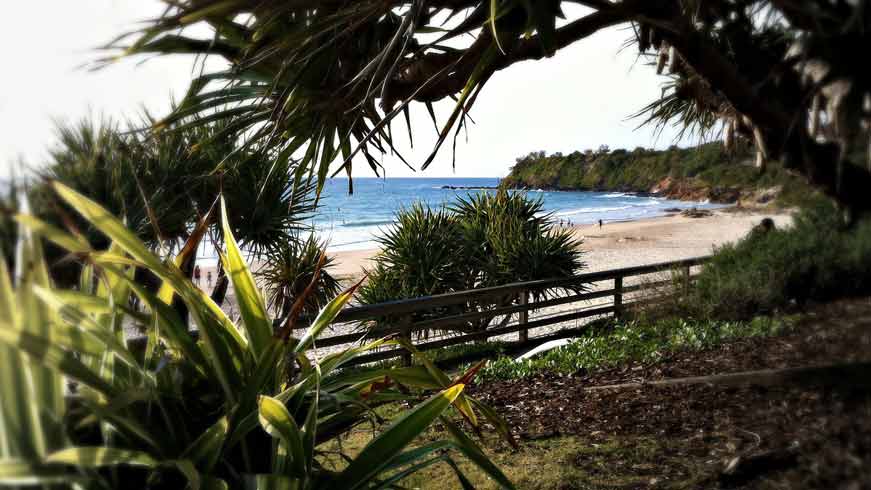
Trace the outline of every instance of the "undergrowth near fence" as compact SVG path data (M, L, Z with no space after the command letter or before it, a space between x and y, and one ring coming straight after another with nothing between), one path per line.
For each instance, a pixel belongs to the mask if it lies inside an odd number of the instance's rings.
M476 360L484 358L496 358L505 354L511 343L500 341L488 341L486 342L457 344L427 351L427 358L440 367L447 369L451 369L463 364L465 360ZM348 366L347 370L358 372L385 369L402 366L404 361L399 357L387 359L356 366ZM416 358L412 358L412 365L420 365L420 361Z
M480 381L499 379L514 379L527 377L546 372L572 374L583 370L592 371L631 362L654 363L676 352L687 350L700 350L710 348L728 341L743 338L769 336L779 334L791 328L794 322L790 317L780 318L758 317L748 321L699 321L671 318L652 321L643 320L613 321L565 345L529 359L517 361L507 356L502 356L491 362L481 371Z
M764 314L775 314L811 302L827 301L847 296L868 294L871 290L871 222L868 218L846 227L839 212L829 203L823 202L804 209L797 215L793 226L762 232L756 230L737 243L720 247L699 275L689 294L677 297L672 313L687 317L741 320Z

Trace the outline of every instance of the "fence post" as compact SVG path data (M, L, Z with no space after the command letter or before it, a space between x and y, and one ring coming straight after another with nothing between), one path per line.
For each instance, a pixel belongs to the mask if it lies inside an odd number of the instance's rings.
M518 324L522 325L526 325L528 322L528 309L524 309L519 312ZM518 301L519 305L524 306L528 305L528 293L525 289L519 293ZM528 341L528 329L524 328L518 331L519 335L519 341L522 343Z
M401 330L400 335L410 344L412 344L411 335L410 331L412 320L410 315L406 315L399 318L398 324ZM412 354L410 351L404 350L401 357L403 366L408 367L412 366Z
M623 311L623 277L619 275L614 277L614 295L613 299L614 305L614 314L615 318L621 318Z
M691 267L692 266L688 265L683 268L684 278L684 296L687 296L689 294L690 282L690 271Z

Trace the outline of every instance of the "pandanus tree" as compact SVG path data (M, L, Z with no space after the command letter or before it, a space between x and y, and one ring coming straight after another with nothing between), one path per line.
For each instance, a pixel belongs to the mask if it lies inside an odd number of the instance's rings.
M326 254L326 243L319 240L312 232L307 237L299 236L292 240L283 240L270 250L263 266L257 273L257 277L262 280L267 295L268 305L275 314L275 324L284 325L292 312L294 305L299 298L305 297L305 301L300 304L300 312L312 318L332 298L339 294L341 287L340 281L329 271L334 259ZM306 295L306 291L312 283L313 287Z
M143 123L122 125L108 120L86 119L74 124L60 124L57 130L58 142L51 150L48 164L41 174L47 180L57 180L87 195L123 218L129 227L154 250L163 248L170 253L187 239L199 220L205 217L220 193L236 210L233 231L251 258L262 259L280 252L287 242L298 240L314 207L312 186L295 174L291 161L276 161L269 152L241 151L234 137L227 134L228 120L203 125L194 119L186 121L173 130L152 134L144 134L135 128L152 125L156 122L146 114ZM37 184L30 194L37 214L57 225L75 225L98 245L101 237L93 228L59 206L46 185ZM218 276L215 299L220 302L229 284L221 269ZM223 237L222 229L212 222L208 232L218 245ZM58 274L75 276L75 268L65 268ZM189 275L195 262L189 261L186 266Z
M510 283L572 276L584 268L579 240L574 239L570 231L555 229L553 217L543 212L541 199L533 200L523 194L501 190L494 194L482 193L460 198L447 208L435 208L416 204L398 214L396 223L387 228L377 239L382 250L374 259L374 267L369 273L369 280L360 290L360 301L369 304L502 285ZM514 303L520 299L515 293L504 297L482 301L473 299L463 304L415 314L413 321L442 316L472 312L485 313L470 321L460 321L443 329L448 331L475 332L487 329L499 315L490 313L493 309ZM534 291L534 299L541 299L567 289ZM386 318L376 322L391 324L394 319ZM512 315L502 315L501 321L507 323ZM578 285L568 289L579 291L584 286Z
M57 180L86 194L123 218L130 228L153 248L157 248L163 240L169 248L187 237L191 224L202 209L204 197L195 194L200 180L205 180L214 168L215 164L188 152L190 135L178 132L159 138L145 138L132 133L129 128L109 119L85 118L75 123L59 123L56 129L57 142L50 148L47 165L39 172L44 181ZM52 216L52 222L61 222L65 217L48 187L37 183L32 198L39 214ZM89 235L99 236L91 229L82 229ZM217 187L208 191L213 196L217 195ZM160 218L154 222L149 219L149 214Z
M617 26L632 26L631 41L661 74L668 68L662 96L645 110L650 122L662 124L671 121L709 133L720 131L728 145L736 138L748 139L759 152L761 162L776 160L853 212L871 211L871 172L866 164L871 101L869 75L862 61L871 26L870 1L704 0L540 0L392 0L267 2L251 0L166 0L167 12L144 29L112 44L127 54L190 54L220 56L228 61L226 70L207 73L194 80L184 101L156 129L196 113L231 120L235 131L274 149L283 159L301 153L300 164L323 180L334 160L341 159L338 171L349 170L358 155L377 171L374 153L394 148L390 123L401 113L408 122L410 102L421 102L432 111L432 103L452 96L457 104L442 125L433 152L421 165L425 169L449 135L463 127L480 91L496 73L518 62L544 58L601 30ZM583 13L564 19L564 4L581 5ZM193 37L191 25L208 26L208 35Z

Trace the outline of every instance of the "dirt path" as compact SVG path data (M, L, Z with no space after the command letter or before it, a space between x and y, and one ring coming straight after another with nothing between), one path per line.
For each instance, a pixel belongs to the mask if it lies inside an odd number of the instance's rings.
M763 369L837 363L871 359L871 298L840 302L811 309L792 332L781 337L733 342L708 351L679 354L654 365L628 365L615 370L566 376L541 376L524 380L487 383L472 390L505 417L522 439L533 440L555 437L582 436L592 441L635 440L656 440L656 450L646 453L631 464L656 468L656 476L637 486L681 487L692 474L692 487L715 488L871 488L871 395L867 391L851 390L702 386L654 387L617 391L584 391L590 386ZM731 461L737 470L735 476L723 476L722 471ZM590 463L582 458L574 463L582 468Z

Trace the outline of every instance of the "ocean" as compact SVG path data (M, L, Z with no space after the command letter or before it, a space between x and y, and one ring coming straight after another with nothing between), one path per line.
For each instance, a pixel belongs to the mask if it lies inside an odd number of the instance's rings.
M499 178L357 178L353 180L354 193L349 196L347 178L334 178L326 182L319 208L311 223L320 237L328 241L328 250L335 251L371 249L378 247L373 238L392 223L396 212L416 202L424 202L433 206L450 204L457 196L480 192L494 192L487 190L446 189L442 186L465 187L494 187L499 185ZM555 219L574 224L592 224L601 219L604 223L639 219L665 215L668 208L716 208L722 206L703 202L690 202L616 192L562 191L527 190L529 197L542 199L545 212L552 213ZM210 246L204 244L197 260L207 264L217 259Z
M499 178L354 178L354 195L348 195L347 179L331 179L325 186L321 201L321 209L312 222L321 237L329 240L329 250L371 249L377 246L373 238L382 229L391 224L397 211L418 201L437 206L451 203L459 196L480 192L494 192L486 190L446 189L442 186L465 187L494 187L499 185ZM600 219L605 222L624 221L665 215L668 208L713 208L722 206L706 203L678 201L618 192L558 191L532 190L526 191L531 198L542 198L545 212L552 213L555 219L578 224L596 223Z

